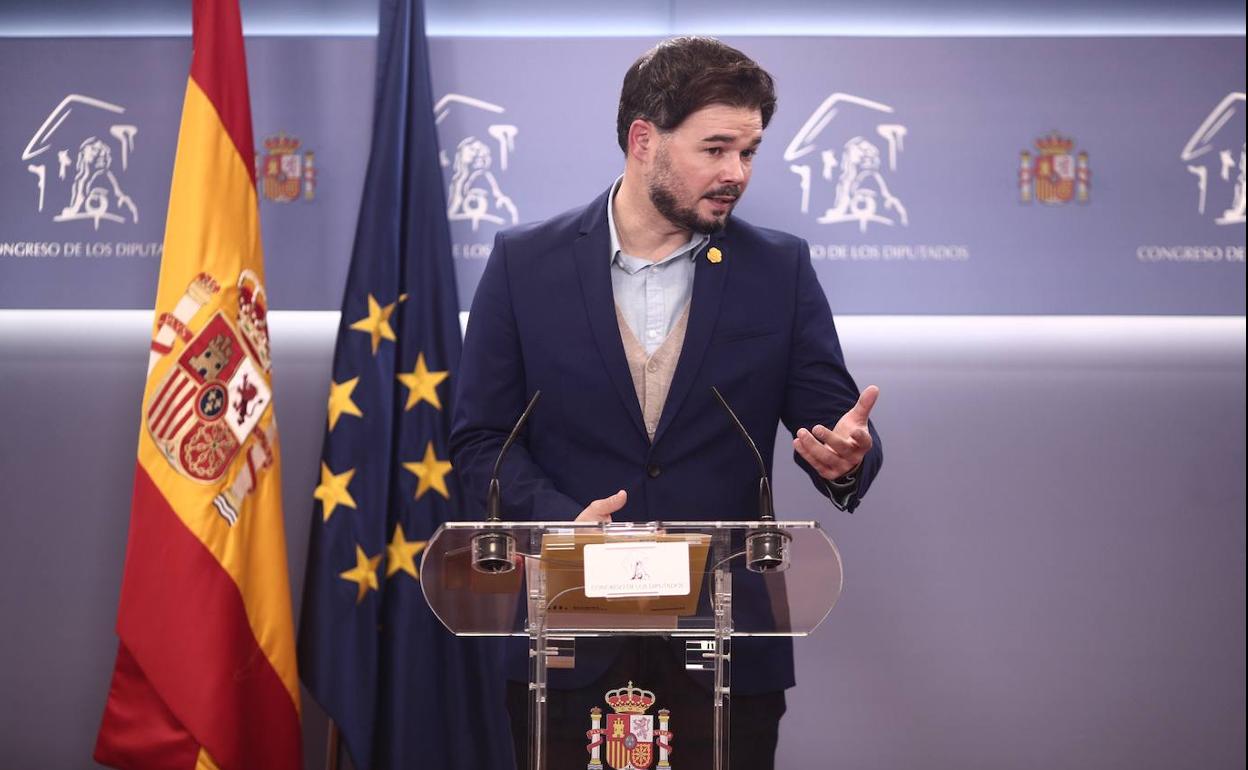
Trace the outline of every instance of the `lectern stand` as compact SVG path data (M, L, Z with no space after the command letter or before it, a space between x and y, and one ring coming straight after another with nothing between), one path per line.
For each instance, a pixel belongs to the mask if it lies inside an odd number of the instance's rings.
M841 559L833 542L815 522L696 522L599 525L564 522L452 522L438 529L426 548L420 572L426 600L444 625L456 635L521 636L529 638L530 770L547 770L547 687L550 669L575 667L576 640L592 637L657 636L685 640L686 669L709 675L713 770L728 770L731 639L752 636L807 636L825 619L839 596L842 583ZM585 768L703 770L680 762L679 714L647 713L656 698L637 684L620 682L618 691L587 716ZM482 571L479 556L483 536L495 544L507 542L506 559L495 559L494 572ZM766 563L754 556L760 533L781 547Z

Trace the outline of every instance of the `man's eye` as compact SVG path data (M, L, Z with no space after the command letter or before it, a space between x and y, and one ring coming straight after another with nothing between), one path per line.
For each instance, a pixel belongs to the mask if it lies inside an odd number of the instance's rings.
M753 158L756 154L758 150L752 149L748 149L741 152L742 159L749 159Z
M707 148L707 152L712 155L715 156L722 154L723 151L721 147L711 147Z

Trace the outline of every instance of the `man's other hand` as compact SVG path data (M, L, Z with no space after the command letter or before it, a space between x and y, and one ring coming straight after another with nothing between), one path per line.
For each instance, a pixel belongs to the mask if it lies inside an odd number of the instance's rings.
M627 501L627 494L625 490L621 490L606 498L596 500L592 502L576 517L575 522L609 523L612 521L612 514L624 507Z
M798 430L793 445L798 454L811 465L822 478L831 481L847 475L858 467L873 443L868 427L868 417L879 396L879 388L871 384L864 390L854 407L839 420L834 428L830 430L822 425L816 425L810 429L802 428Z

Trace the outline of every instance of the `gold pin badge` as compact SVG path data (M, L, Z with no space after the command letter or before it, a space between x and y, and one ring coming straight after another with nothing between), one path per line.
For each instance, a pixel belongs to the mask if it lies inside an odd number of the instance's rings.
M708 261L714 264L717 264L721 262L723 258L722 252L717 247L713 247L708 250L707 255Z

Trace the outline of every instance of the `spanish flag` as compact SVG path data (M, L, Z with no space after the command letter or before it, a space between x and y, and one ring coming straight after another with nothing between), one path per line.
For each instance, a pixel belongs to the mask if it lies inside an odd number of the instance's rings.
M277 433L271 396L271 363L243 39L237 0L193 0L193 51L172 182L146 386L142 408L130 528L117 625L120 643L112 682L94 754L96 761L125 770L296 770L301 767L299 701L281 500Z

